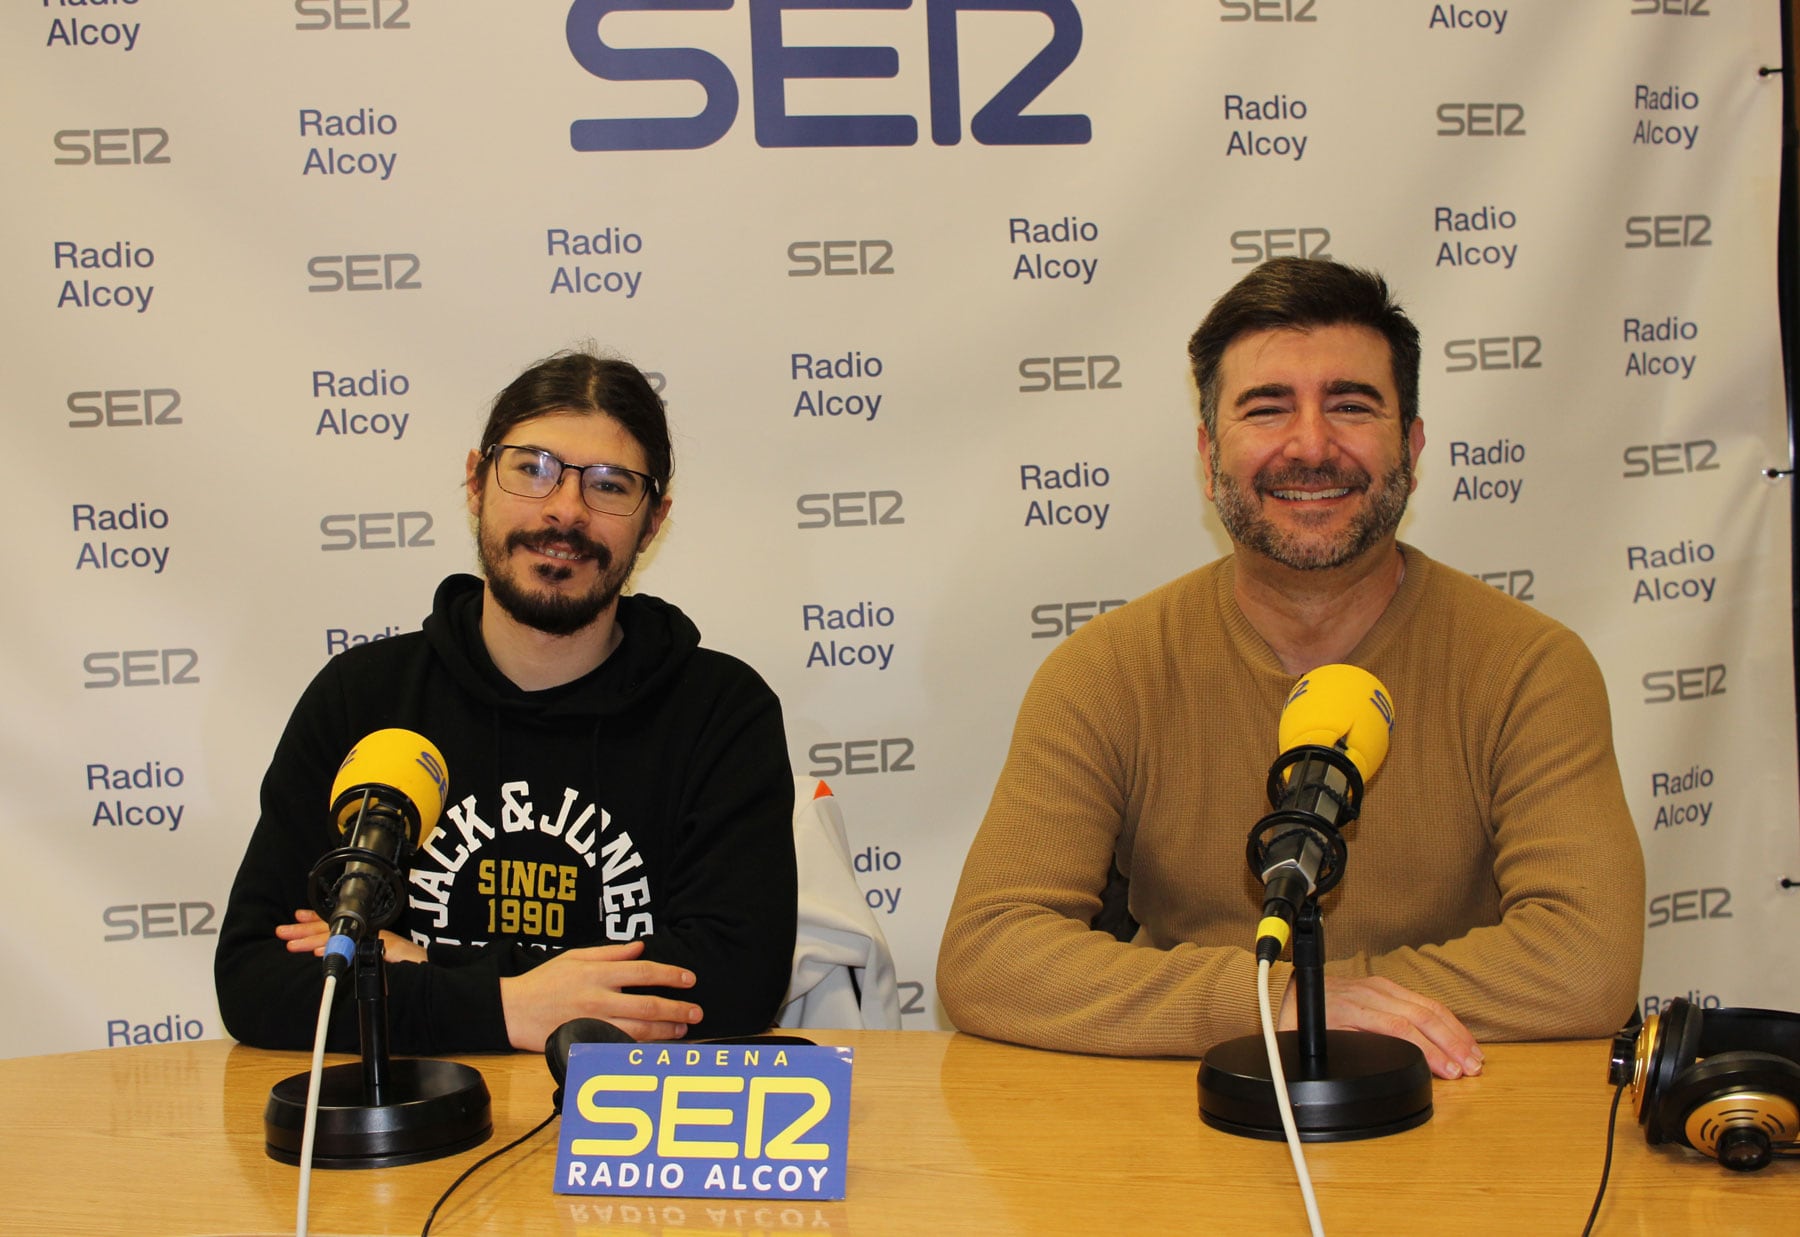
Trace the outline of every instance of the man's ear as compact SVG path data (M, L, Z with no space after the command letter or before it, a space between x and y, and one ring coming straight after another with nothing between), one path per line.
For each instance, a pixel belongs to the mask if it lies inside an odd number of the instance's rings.
M480 473L482 455L479 450L471 449L467 455L465 483L467 509L470 515L479 517L483 482Z
M1417 482L1416 469L1426 442L1426 437L1422 419L1415 417L1409 429L1407 437L1407 449L1410 454L1410 460L1414 473L1412 487L1416 491Z
M1210 447L1210 437L1203 421L1197 430L1197 445L1204 476L1204 493L1209 502L1214 499L1214 478Z
M646 549L655 538L663 523L667 519L672 507L672 497L665 496L652 509L647 519L644 531L640 536L638 548L640 552Z

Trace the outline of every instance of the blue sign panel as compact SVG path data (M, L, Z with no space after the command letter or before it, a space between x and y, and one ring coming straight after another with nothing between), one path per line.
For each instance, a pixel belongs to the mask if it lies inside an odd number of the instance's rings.
M571 1049L554 1189L560 1193L733 1198L842 1199L845 1195L853 1049L773 1044L577 1044Z

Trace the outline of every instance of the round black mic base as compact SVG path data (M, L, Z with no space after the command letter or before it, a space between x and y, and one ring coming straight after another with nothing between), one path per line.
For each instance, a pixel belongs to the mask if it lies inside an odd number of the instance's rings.
M1277 1040L1299 1137L1304 1142L1346 1141L1385 1136L1416 1127L1432 1116L1431 1074L1420 1048L1407 1041L1375 1033L1327 1030L1324 1069L1303 1070L1296 1031L1278 1032ZM1198 1074L1199 1110L1204 1124L1234 1135L1273 1140L1285 1138L1263 1038L1257 1035L1228 1040L1208 1051Z
M484 1142L492 1133L490 1095L478 1070L447 1061L402 1058L389 1061L390 1077L377 1104L365 1092L363 1063L355 1062L332 1066L322 1070L312 1163L321 1168L374 1168L418 1163L461 1152ZM287 1164L299 1164L310 1075L303 1072L273 1086L264 1116L266 1151L271 1158Z

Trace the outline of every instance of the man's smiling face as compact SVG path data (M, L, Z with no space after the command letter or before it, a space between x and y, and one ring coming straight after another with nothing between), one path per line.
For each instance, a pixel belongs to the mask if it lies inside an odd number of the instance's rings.
M516 622L553 635L569 635L586 627L612 608L640 553L654 537L668 506L653 493L628 517L595 512L583 502L581 478L572 471L564 473L549 496L534 499L508 493L494 480L491 463L484 472L480 454L471 452L467 477L468 507L477 520L478 551L489 594ZM605 414L553 412L515 424L499 445L531 447L572 465L613 464L642 473L647 470L645 451L620 422Z
M1417 419L1403 436L1388 342L1378 333L1358 325L1333 325L1303 329L1283 328L1248 333L1233 340L1220 359L1217 431L1198 433L1208 493L1237 549L1296 570L1320 570L1346 565L1393 537L1414 485L1413 467L1423 446L1423 429Z

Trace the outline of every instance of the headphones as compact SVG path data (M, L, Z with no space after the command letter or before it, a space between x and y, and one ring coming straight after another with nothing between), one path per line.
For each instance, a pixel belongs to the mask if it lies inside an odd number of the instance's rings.
M635 1043L632 1037L614 1024L596 1018L576 1018L563 1023L547 1038L544 1051L548 1069L557 1085L552 1100L555 1113L562 1113L569 1055L573 1045L579 1043ZM764 1034L730 1037L720 1037L691 1041L696 1044L719 1045L737 1044L814 1046L816 1041L802 1036L783 1034Z
M1637 1014L1613 1039L1608 1081L1615 1086L1630 1085L1636 1114L1649 1144L1680 1142L1739 1172L1764 1168L1775 1156L1796 1154L1800 1132L1800 1015L1752 1008L1701 1010L1684 998L1675 998L1663 1011L1640 1024Z
M570 1051L575 1043L634 1043L631 1036L613 1024L596 1018L576 1018L563 1023L547 1038L544 1051L548 1068L556 1085L552 1100L554 1113L561 1113L564 1105L564 1091Z

